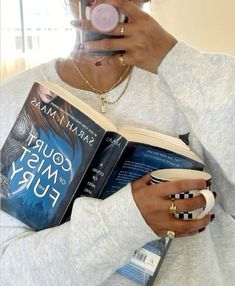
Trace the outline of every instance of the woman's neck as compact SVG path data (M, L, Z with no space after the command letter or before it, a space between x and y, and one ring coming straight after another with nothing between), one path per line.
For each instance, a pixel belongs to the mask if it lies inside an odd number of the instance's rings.
M82 77L78 70L82 73L82 74L89 82L95 88L100 91L104 91L109 89L114 85L124 73L124 75L120 82L122 82L128 76L129 72L125 73L125 70L129 67L124 67L118 64L102 64L102 57L85 56L81 55L78 57L72 57L67 59L61 60L58 64L57 69L58 73L62 80L71 86L81 89L86 90L93 90Z

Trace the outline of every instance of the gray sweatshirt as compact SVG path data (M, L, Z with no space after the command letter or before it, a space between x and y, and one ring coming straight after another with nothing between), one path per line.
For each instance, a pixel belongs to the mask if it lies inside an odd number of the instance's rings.
M135 68L128 88L124 95L117 103L108 106L106 116L118 126L136 126L150 129L176 136L190 132L190 147L205 161L207 171L213 175L213 189L218 194L214 211L216 218L203 233L190 237L174 239L163 263L154 285L163 286L203 286L220 286L235 285L235 170L235 59L225 55L217 55L202 53L182 43L178 43L162 62L157 75ZM134 250L157 237L145 222L134 202L129 184L121 190L104 201L88 198L79 198L74 203L71 220L63 225L37 232L33 231L14 218L1 211L0 216L0 286L37 286L41 285L56 286L72 285L81 286L110 285L135 285L133 282L115 273L116 269L126 263L133 254ZM1 87L0 122L0 145L1 147L34 81L39 80L48 80L59 84L96 109L100 106L95 94L70 87L60 79L55 70L55 60L47 63L18 75L5 82ZM113 101L118 98L124 87L126 81L108 93L108 100Z

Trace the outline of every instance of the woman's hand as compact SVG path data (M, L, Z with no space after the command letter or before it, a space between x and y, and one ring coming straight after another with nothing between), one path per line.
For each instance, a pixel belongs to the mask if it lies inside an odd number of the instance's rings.
M125 50L124 55L115 55L111 57L107 57L103 62L108 64L112 63L116 63L124 65L133 65L156 74L157 69L161 62L167 54L174 46L177 42L177 40L163 29L151 16L141 10L137 5L130 1L124 0L97 0L96 5L104 2L112 5L128 17L128 23L121 23L111 32L107 35L122 36L118 38L107 39L96 41L90 41L85 43L85 50L91 51L96 50Z
M198 233L205 229L207 225L211 222L214 217L214 214L208 214L202 219L186 220L176 218L175 216L171 214L169 209L172 205L172 201L169 197L170 195L188 191L191 190L198 190L206 188L206 184L204 180L183 180L158 184L149 184L150 179L150 175L147 175L142 178L132 183L132 191L135 202L146 222L157 235L164 238L169 230L174 232L176 237L190 236ZM195 210L201 208L205 205L205 201L204 196L200 195L193 198L185 199L180 199L174 200L174 205L176 206L177 212L186 212Z

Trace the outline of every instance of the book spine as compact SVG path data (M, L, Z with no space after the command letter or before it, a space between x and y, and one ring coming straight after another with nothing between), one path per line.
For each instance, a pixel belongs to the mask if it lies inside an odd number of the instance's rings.
M80 196L94 197L98 197L102 191L104 187L120 157L127 143L126 139L119 134L114 132L107 132L104 137L85 175L79 187L78 194Z
M48 90L36 82L32 88L19 115L16 120L5 142L1 151L0 183L1 189L1 209L20 220L35 230L40 230L60 224L77 189L105 134L105 130L80 110L72 105L60 96L51 92L48 97Z

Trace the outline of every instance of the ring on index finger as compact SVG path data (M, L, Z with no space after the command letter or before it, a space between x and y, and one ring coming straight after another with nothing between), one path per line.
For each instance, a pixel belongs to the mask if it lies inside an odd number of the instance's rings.
M125 62L122 54L119 55L119 60L122 66L126 66L126 63Z
M120 31L120 35L123 36L124 36L124 26L122 26Z

